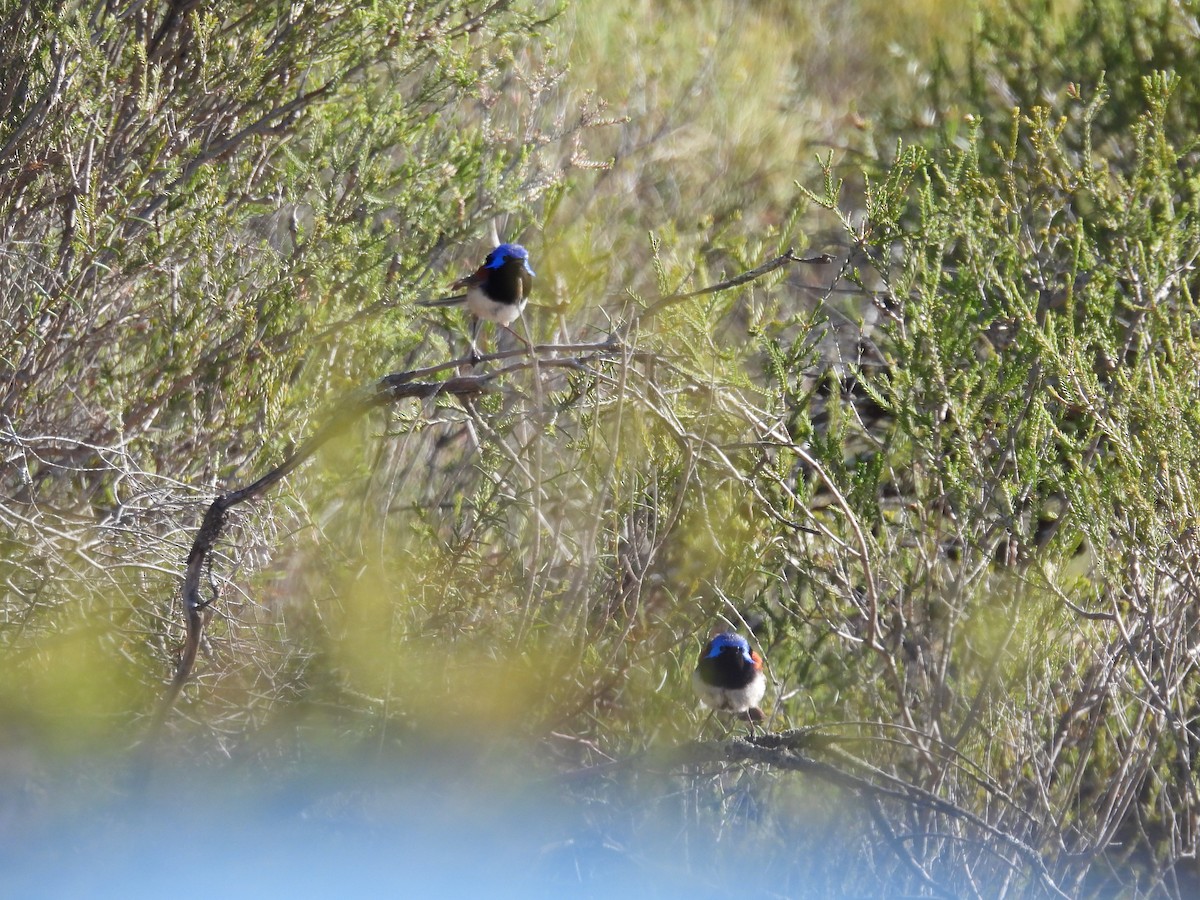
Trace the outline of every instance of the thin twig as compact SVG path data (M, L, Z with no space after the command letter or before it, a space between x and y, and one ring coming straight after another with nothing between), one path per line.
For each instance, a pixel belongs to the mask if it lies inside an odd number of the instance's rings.
M793 249L788 249L785 253L766 262L755 268L722 282L692 291L667 295L659 298L652 303L635 318L639 321L644 322L670 306L691 298L716 293L746 284L790 264L824 265L833 262L834 258L828 254L805 258L797 256Z

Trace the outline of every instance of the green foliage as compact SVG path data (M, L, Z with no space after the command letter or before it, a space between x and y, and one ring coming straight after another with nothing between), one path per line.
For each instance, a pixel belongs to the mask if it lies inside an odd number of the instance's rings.
M868 217L860 234L869 260L859 280L881 285L889 372L873 384L880 403L897 415L880 484L881 498L901 485L905 504L890 507L867 552L883 606L866 602L864 666L879 655L880 693L857 700L856 708L949 742L955 755L985 765L1031 818L1060 842L1069 860L1116 841L1135 848L1110 877L1088 873L1088 890L1106 893L1136 878L1161 887L1192 844L1171 836L1192 805L1189 738L1198 671L1185 657L1194 625L1188 604L1193 537L1198 439L1194 262L1200 237L1192 136L1180 137L1180 117L1193 122L1176 76L1147 73L1137 117L1129 96L1067 99L1063 107L1032 106L1012 112L1005 127L977 116L949 144L898 153L895 165L867 186ZM836 564L804 571L834 597L849 587ZM911 776L919 782L926 762L913 758ZM827 611L814 625L829 628L838 618ZM796 611L824 601L797 598ZM1130 104L1110 114L1107 103ZM1116 774L1127 763L1137 775Z
M465 3L379 4L351 11L325 3L299 9L255 2L177 13L172 6L142 20L96 4L16 7L3 32L7 82L0 111L0 349L0 406L9 449L5 488L21 507L18 543L32 551L11 557L18 571L49 565L52 581L38 581L25 600L32 603L59 576L86 583L105 569L70 565L72 543L110 545L124 527L164 536L180 526L178 485L206 486L244 477L303 435L322 399L379 371L385 360L425 353L400 306L435 288L444 248L559 177L558 164L501 132L509 113L483 98L481 85L502 86L501 60L527 18L502 6L480 19ZM135 555L152 568L178 548L152 540L136 543ZM157 581L151 594L170 596L170 578Z
M723 735L724 724L701 720L687 686L697 650L716 624L752 631L768 662L770 730L813 726L840 739L830 765L888 789L875 795L770 765L634 767L641 808L599 773L568 788L605 834L656 805L679 809L688 840L725 835L797 891L934 894L1189 892L1181 861L1195 857L1195 614L1200 416L1194 270L1199 243L1193 34L1180 4L988 5L965 44L946 47L924 86L896 76L888 4L580 3L554 12L446 1L421 4L238 4L132 19L103 5L20 7L0 28L0 441L4 442L0 705L42 745L67 753L139 721L173 664L183 625L171 601L204 499L254 478L321 423L343 392L387 373L438 363L463 342L459 314L412 309L477 258L488 219L533 248L538 276L527 324L538 342L580 345L618 335L622 350L544 351L535 369L514 356L493 391L466 405L445 398L387 409L355 425L254 510L238 508L202 589L213 602L197 672L168 721L169 744L189 759L232 757L287 768L321 747L355 747L375 759L445 757L487 771L500 759L558 772ZM784 267L747 284L661 303L808 246L837 255L833 265ZM927 2L904 21L918 50L967 11Z

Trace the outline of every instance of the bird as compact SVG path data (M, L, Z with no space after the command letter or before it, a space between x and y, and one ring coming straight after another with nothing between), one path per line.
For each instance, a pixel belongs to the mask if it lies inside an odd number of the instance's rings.
M758 707L765 693L766 687L762 658L750 646L747 640L735 633L723 632L714 635L702 651L692 678L693 687L701 702L714 710L731 712L743 716L752 723L762 721L763 713Z
M510 326L520 315L527 302L535 273L529 263L529 254L525 247L515 243L501 243L491 251L477 271L453 283L451 290L465 289L465 293L435 300L420 301L418 305L426 307L440 307L464 303L473 315L470 338L472 362L477 362L480 358L476 346L476 337L480 323L484 320L494 322L510 331Z

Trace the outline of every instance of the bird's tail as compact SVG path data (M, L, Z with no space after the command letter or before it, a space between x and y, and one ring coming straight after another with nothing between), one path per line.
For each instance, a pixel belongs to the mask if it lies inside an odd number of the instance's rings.
M416 301L415 305L423 307L439 307L455 305L463 302L466 298L466 293L448 297L430 300Z

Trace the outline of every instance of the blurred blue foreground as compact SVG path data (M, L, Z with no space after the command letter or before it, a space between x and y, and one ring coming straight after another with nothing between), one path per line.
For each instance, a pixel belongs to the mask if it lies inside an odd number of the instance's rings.
M229 898L358 896L539 897L582 896L715 896L728 894L731 877L744 884L755 866L717 822L704 841L675 814L663 814L647 797L645 784L594 792L552 781L521 785L496 778L468 784L445 774L381 773L346 775L340 766L296 774L267 786L231 772L157 772L151 785L130 788L96 773L63 775L55 786L10 780L0 785L0 896L9 897ZM782 871L753 873L756 892L798 896L796 871ZM652 791L662 801L672 793Z

